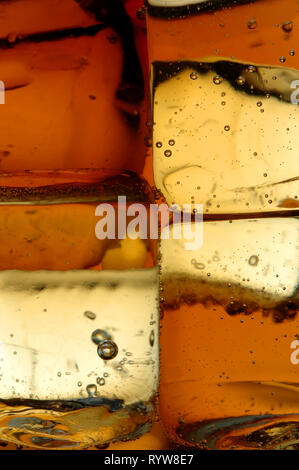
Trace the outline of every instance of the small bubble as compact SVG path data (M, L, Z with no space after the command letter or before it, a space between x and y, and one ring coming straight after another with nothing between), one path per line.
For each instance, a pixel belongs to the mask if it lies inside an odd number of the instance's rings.
M154 346L155 338L155 334L153 329L150 334L149 340L150 346L154 347L152 346Z
M61 377L61 372L58 372L57 375L59 377Z
M250 256L250 257L248 261L249 265L254 266L256 266L258 264L259 260L258 256L257 255L254 255Z
M222 101L221 104L221 105L225 106L223 105L226 105L226 102L224 101Z
M225 131L229 131L230 130L230 126L229 125L225 125L224 128Z
M250 65L247 67L247 71L250 73L252 73L256 71L256 67L252 65Z
M101 341L106 340L110 340L112 339L110 334L104 330L100 329L95 329L97 330L94 330L91 336L91 339L97 346Z
M286 60L287 59L283 56L281 56L279 60L280 60L281 63L284 63Z
M295 54L295 50L290 50L289 53L290 56L294 56Z
M288 33L292 31L293 27L293 25L292 21L289 21L284 23L283 22L282 27L283 31Z
M263 176L266 177L269 175L266 173L264 173Z
M245 78L241 76L239 76L236 81L238 85L243 85L245 82Z
M80 387L82 386L82 382L79 381L77 384L79 388Z
M118 353L118 349L117 344L110 340L102 340L98 345L97 351L99 356L103 359L106 360L110 360L114 358Z
M96 314L90 311L85 311L84 314L84 316L91 320L92 320L96 319Z
M159 148L161 148L163 144L162 145L162 141L161 143L160 141L156 143L156 147Z
M95 384L89 384L88 386L87 384L86 390L88 394L89 398L96 396L97 390L97 388Z
M170 146L174 146L175 144L175 140L171 139L168 141L168 143Z
M193 72L190 74L190 78L193 80L196 80L198 77L198 73L197 72Z
M97 384L101 386L105 385L105 379L104 378L100 378L98 377L96 381L97 381Z
M171 157L172 153L172 151L168 149L164 151L164 155L167 157Z
M214 84L218 85L222 83L223 79L221 76L217 75L213 77L213 80Z
M251 29L256 29L257 27L257 23L255 19L252 19L248 21L248 28Z
M257 104L258 107L261 107L262 106L262 102L260 101L258 101Z
M109 375L106 371L103 375L106 379Z

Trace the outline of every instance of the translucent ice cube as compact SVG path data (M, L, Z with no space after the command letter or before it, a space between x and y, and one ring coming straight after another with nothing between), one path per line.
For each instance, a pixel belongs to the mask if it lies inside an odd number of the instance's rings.
M170 204L174 202L180 205L191 203L203 203L205 213L227 213L286 210L298 207L298 180L299 164L296 156L299 145L297 128L299 113L298 105L292 103L293 85L299 77L297 70L278 67L256 66L225 60L214 59L206 62L155 63L153 67L154 105L154 124L153 138L155 183Z

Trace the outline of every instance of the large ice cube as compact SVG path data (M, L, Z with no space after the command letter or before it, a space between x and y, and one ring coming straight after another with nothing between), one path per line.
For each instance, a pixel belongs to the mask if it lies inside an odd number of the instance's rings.
M297 129L299 112L297 104L291 103L292 92L296 91L295 81L299 78L297 70L278 67L254 66L226 60L213 59L205 62L155 63L153 67L154 94L153 99L154 126L153 137L155 182L169 203L185 204L190 203L203 203L205 213L227 213L286 210L298 207L298 179L299 165L297 156L299 140Z
M123 400L125 405L149 401L156 391L158 379L158 287L156 268L142 270L121 272L117 271L71 271L67 272L47 271L26 272L18 271L1 271L0 276L1 305L0 328L0 371L1 375L0 388L0 399L65 400L74 400L87 397ZM98 354L97 345L98 341L107 339L117 345L118 353L110 359L105 360Z
M249 312L257 308L272 309L286 302L298 302L298 246L299 220L295 218L264 218L226 221L204 222L203 239L203 245L200 250L186 251L184 247L184 238L174 240L172 236L173 225L170 229L170 240L161 240L161 259L162 281L164 286L166 303L170 306L176 306L185 301L198 302L204 302L211 300L223 305L231 313L238 311ZM192 232L197 228L192 223Z

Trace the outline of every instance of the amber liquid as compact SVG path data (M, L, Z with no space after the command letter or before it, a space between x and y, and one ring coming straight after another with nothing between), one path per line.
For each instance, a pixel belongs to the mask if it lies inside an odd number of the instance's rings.
M231 95L221 95L221 84L217 83L217 71L214 85L219 95L206 85L204 75L191 75L197 71L195 65L227 60L243 64L280 68L282 74L285 67L291 68L296 76L299 66L296 45L298 41L298 20L297 3L291 0L286 11L284 1L274 0L237 5L227 2L208 9L202 4L185 9L149 8L148 23L149 53L152 73L154 126L153 152L156 183L170 203L202 203L209 219L233 220L230 234L218 234L213 241L217 256L207 258L212 243L207 238L196 255L191 252L177 251L165 239L161 253L163 317L161 335L161 362L160 411L162 420L171 438L180 444L210 449L295 449L298 445L298 366L291 362L292 342L298 338L298 266L295 241L291 242L293 253L288 261L277 247L270 247L271 238L253 229L250 248L239 249L245 234L234 219L246 219L246 213L261 223L269 211L278 210L285 216L284 209L292 209L294 216L298 205L298 165L291 171L294 184L289 197L289 186L281 196L264 205L255 205L250 198L258 185L259 171L253 180L247 199L242 198L243 180L232 171L224 169L226 159L232 161L246 179L251 170L253 152L263 130L256 130L248 141L234 125L224 128L228 116L238 116L238 106L244 106L243 131L255 129L257 115L238 94L236 85ZM287 304L282 307L275 303L272 311L265 309L259 295L267 285L276 285L264 266L265 280L259 280L259 267L242 280L242 267L246 258L250 265L251 247L256 247L263 262L271 252L273 277L285 274L288 266L292 266L292 272L285 284L291 291ZM296 126L297 118L291 119L292 108L284 121L279 109L272 114L273 130L263 148L264 156L285 169L286 153L277 151L290 121ZM230 292L234 280L250 293L252 304L250 309L239 291ZM224 117L220 132L231 146L231 154L220 139L217 149L218 130L213 123L221 120L226 108L230 110ZM208 199L198 191L218 174L219 178ZM184 83L186 96L180 109L171 106L176 101L175 82L183 97ZM228 210L223 191L237 187ZM296 162L295 139L289 139L294 153L289 162ZM240 270L238 283L231 272L232 264ZM214 294L216 287L224 290L217 301ZM173 252L175 263L169 265L168 250ZM249 145L252 150L250 157L243 159ZM187 80L202 90L195 93ZM205 273L194 280L196 269ZM221 255L224 251L227 256L225 267ZM267 188L262 188L263 197L268 198ZM165 148L173 151L171 156L164 154ZM278 168L276 182L282 174ZM285 233L281 218L281 235ZM172 83L169 95L167 89L168 83ZM195 111L196 102L202 112ZM176 142L169 148L170 138ZM275 297L283 286L275 289ZM206 258L207 264L203 267L202 258ZM187 72L181 72L188 62ZM161 76L164 89L158 83ZM266 90L259 95L263 100Z

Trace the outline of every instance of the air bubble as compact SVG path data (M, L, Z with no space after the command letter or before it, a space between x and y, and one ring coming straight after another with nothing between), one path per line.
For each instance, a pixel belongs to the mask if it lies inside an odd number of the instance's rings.
M225 131L229 131L230 130L230 126L229 125L225 125L224 128Z
M155 334L153 329L150 334L149 340L150 346L154 347L152 346L154 346L155 338Z
M259 257L257 255L254 255L250 256L250 257L248 261L249 265L253 266L257 266L257 265L259 261Z
M256 29L257 27L257 23L255 19L252 19L248 21L248 28L251 29Z
M160 141L156 143L156 147L159 148L161 148L163 144L162 145L162 141L161 143Z
M106 331L101 329L96 329L93 333L92 332L91 339L97 346L101 341L106 340L110 340L112 339L110 334Z
M88 386L87 384L86 390L88 394L89 398L94 397L96 396L97 392L97 388L95 384L89 384Z
M103 378L98 377L97 380L97 384L101 386L105 385L105 379Z
M96 319L96 314L93 312L89 311L85 311L84 314L84 316L88 318L89 319L93 320Z
M223 79L221 76L217 75L214 77L213 76L213 80L214 84L218 85L222 83Z
M117 344L110 340L102 340L98 345L97 351L99 356L103 359L106 360L110 360L114 358L118 353L118 349Z
M238 85L243 85L245 82L245 78L241 76L239 76L236 81Z
M286 60L287 59L283 56L281 56L279 60L280 60L281 63L284 63Z
M198 77L198 73L197 72L193 72L190 74L190 78L193 80L196 80Z
M175 140L171 139L168 141L169 146L170 145L171 146L175 145Z
M172 151L168 149L164 151L164 155L167 157L171 157L172 153Z
M290 50L289 53L290 56L294 56L295 54L295 50Z
M282 27L283 31L288 33L292 31L293 27L293 25L292 21L288 21L288 22L283 23Z

